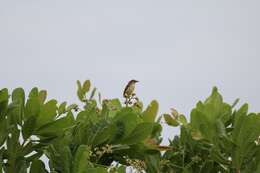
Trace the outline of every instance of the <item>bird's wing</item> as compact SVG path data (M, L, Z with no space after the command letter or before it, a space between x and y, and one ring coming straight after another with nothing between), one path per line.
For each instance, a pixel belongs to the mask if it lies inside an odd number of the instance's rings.
M129 89L130 83L128 83L125 88L123 94L124 97L127 97L127 90Z

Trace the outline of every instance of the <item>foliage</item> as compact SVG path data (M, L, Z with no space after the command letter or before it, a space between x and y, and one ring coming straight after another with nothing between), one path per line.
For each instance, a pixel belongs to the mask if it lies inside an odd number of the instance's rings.
M67 101L59 104L55 99L47 100L47 91L33 88L26 98L23 88L16 88L10 94L7 88L0 90L0 171L7 173L49 173L100 173L104 172L119 173L126 173L126 167L130 166L135 172L164 173L207 173L211 172L236 173L260 173L260 114L248 113L248 104L243 104L240 109L235 109L236 102L231 105L224 102L216 87L204 102L199 101L191 111L189 123L184 114L180 114L174 109L158 117L159 103L154 100L143 110L142 102L138 100L130 106L122 104L119 99L102 99L96 88L91 88L91 83L87 80L82 84L77 80L77 95L83 106L75 104L67 105ZM170 126L180 128L180 134L169 140L169 146L160 146L162 139L161 133L162 129L161 123L162 119ZM41 158L45 155L48 159L48 170Z

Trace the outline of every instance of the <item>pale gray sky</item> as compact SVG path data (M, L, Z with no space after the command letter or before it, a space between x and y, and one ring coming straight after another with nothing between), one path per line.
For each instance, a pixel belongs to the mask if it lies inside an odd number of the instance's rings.
M260 0L165 0L133 0L129 1L119 0L84 0L80 1L52 0L0 0L0 88L7 87L11 89L20 86L24 87L27 91L34 86L49 90L49 96L65 101L76 102L76 80L91 79L92 83L97 87L104 97L122 97L122 91L127 81L133 78L140 81L136 89L137 95L147 104L149 100L156 99L160 102L161 112L167 112L172 107L189 116L190 111L199 99L203 99L209 95L212 87L217 85L227 102L231 102L237 97L241 98L241 102L249 102L252 111L260 111L260 77L260 31ZM164 137L173 137L175 129L167 127L164 133Z

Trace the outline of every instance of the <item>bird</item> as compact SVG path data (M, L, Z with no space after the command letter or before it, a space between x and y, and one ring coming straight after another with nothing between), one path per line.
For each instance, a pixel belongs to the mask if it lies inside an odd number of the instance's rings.
M125 98L130 98L134 93L133 94L135 87L135 85L138 81L139 83L139 81L132 79L134 80L130 80L126 86L124 90L123 95Z

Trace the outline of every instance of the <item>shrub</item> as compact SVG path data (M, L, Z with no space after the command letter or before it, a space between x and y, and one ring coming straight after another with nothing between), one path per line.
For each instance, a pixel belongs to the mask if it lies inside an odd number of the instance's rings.
M56 100L46 100L47 92L34 87L25 100L25 91L21 88L14 89L11 94L5 89L0 90L0 171L7 173L48 173L41 158L44 154L48 159L48 165L51 173L92 173L113 172L124 173L128 165L137 172L160 173L212 173L216 172L235 173L245 173L260 172L260 151L259 147L260 123L260 114L248 113L248 105L244 104L241 108L235 109L236 102L231 105L224 102L217 89L213 87L212 94L203 102L199 101L191 111L189 123L184 115L180 114L174 109L169 113L157 117L158 103L154 100L144 110L141 101L135 97L130 105L123 105L119 99L102 99L94 87L91 91L91 82L87 80L82 84L77 80L78 89L77 94L82 106L75 104L68 105L64 102L59 104ZM162 138L161 133L162 129L161 121L165 121L169 126L180 127L180 134L169 140L169 146L160 145Z

